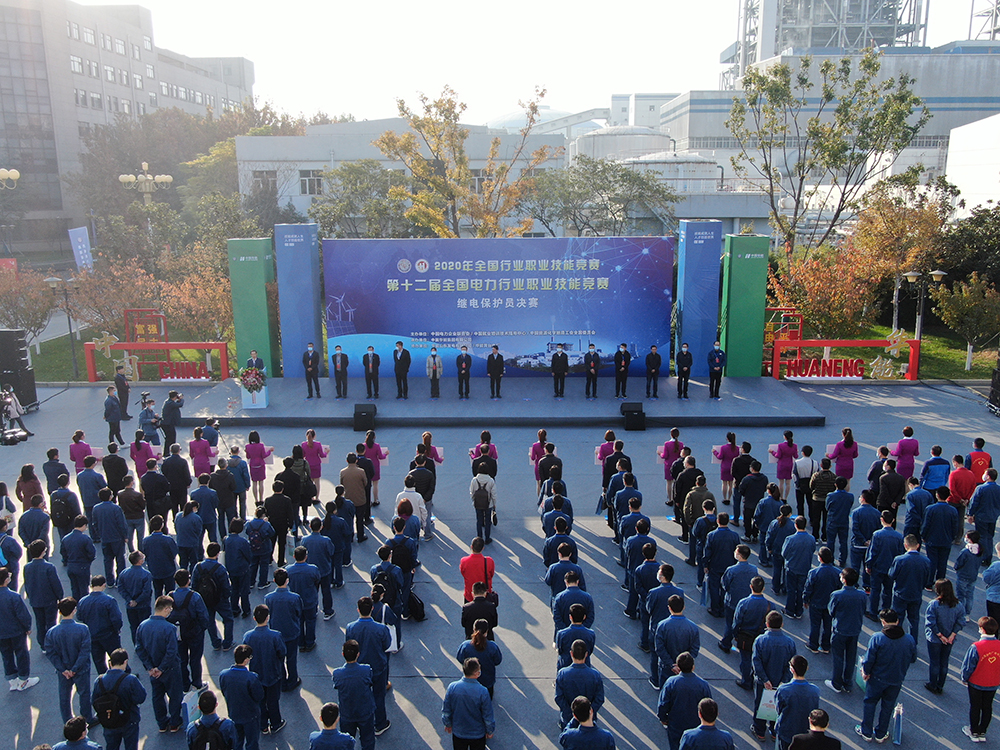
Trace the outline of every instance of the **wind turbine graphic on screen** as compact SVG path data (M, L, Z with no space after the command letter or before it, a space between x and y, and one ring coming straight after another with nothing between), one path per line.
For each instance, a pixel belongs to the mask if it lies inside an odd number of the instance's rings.
M344 311L348 314L348 322L353 322L353 315L356 309L356 308L351 307L344 302L343 307Z
M342 294L340 297L332 296L333 301L337 303L337 310L335 320L339 321L343 321L343 313L345 309L344 300L346 294Z

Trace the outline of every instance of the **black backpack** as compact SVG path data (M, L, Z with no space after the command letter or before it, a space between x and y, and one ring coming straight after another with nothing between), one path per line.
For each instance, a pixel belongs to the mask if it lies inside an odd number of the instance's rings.
M128 675L124 672L117 680L112 688L108 691L105 683L101 683L105 688L105 692L93 699L93 708L97 718L103 728L114 730L123 728L128 724L131 713L131 706L121 697L116 693L122 682Z
M264 534L262 532L262 524L254 525L247 524L247 536L251 551L255 555L259 555L264 549L266 541Z
M175 603L168 620L179 627L182 638L190 633L195 629L196 621L189 608L193 594L193 592L189 592L182 603L177 603L176 591L170 594Z
M50 518L53 525L58 528L64 528L71 525L73 519L70 516L69 504L64 497L53 495L50 499Z
M477 481L477 487L472 496L473 503L475 510L484 510L490 507L490 494L485 485Z
M203 564L199 564L200 570L200 575L198 585L196 590L201 596L205 603L207 608L211 610L217 607L219 603L220 597L219 587L213 574L215 569L210 570Z
M394 607L398 598L396 583L386 570L380 568L372 580L372 586L379 585L384 589L385 593L381 599L390 609Z
M203 718L197 721L197 732L191 745L191 750L231 750L231 746L227 741L220 731L221 718L214 723L210 725L203 724Z
M413 570L413 560L412 555L405 541L394 543L390 540L389 545L391 549L390 562L400 568L401 572L405 575Z

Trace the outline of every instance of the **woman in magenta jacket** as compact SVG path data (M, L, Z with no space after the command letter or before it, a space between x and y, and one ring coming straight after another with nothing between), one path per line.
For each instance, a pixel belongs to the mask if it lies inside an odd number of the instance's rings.
M266 468L265 459L274 452L261 443L259 433L255 431L251 431L248 436L248 443L245 447L245 452L251 479L252 492L256 504L262 503L264 498L264 482L266 478Z
M203 431L201 427L196 427L193 432L194 439L189 442L189 455L192 465L195 478L199 477L203 474L212 474L212 459L211 446L207 440L202 437Z
M734 478L732 474L732 463L735 457L739 456L740 450L736 443L736 435L732 432L728 432L726 436L727 442L717 449L713 449L713 456L720 461L720 476L722 485L723 499L724 504L729 505L731 500Z
M481 434L480 444L472 447L469 451L469 456L470 460L474 460L481 455L481 445L488 445L488 455L495 460L498 460L498 453L495 445L491 441L491 434L488 430L484 430Z
M147 460L153 458L158 458L158 454L154 452L151 445L147 442L143 440L144 434L143 430L137 430L135 434L135 439L130 445L130 457L134 463L137 480L141 479L147 471Z
M539 460L545 455L544 447L547 441L547 430L543 429L539 429L537 433L538 441L533 443L529 451L529 460L533 462L534 466L534 473L536 481L536 493L541 494L541 481L538 464Z
M891 455L897 458L897 465L896 469L897 473L905 479L913 476L915 459L919 454L919 442L913 437L914 431L911 426L905 426L902 431L904 436L898 443L896 448L890 451Z
M858 446L853 437L852 428L845 427L842 431L843 439L836 444L832 452L826 456L835 461L835 472L837 476L845 477L848 481L847 489L850 490L850 481L853 477L854 471L854 460L859 456Z
M680 458L684 445L679 439L680 430L675 427L670 429L670 439L665 442L662 449L662 454L668 499L673 497L673 479L670 472L671 466L676 460Z
M84 469L84 460L87 456L92 455L92 450L89 444L84 441L85 433L81 430L77 430L72 437L72 443L69 450L69 454L70 460L74 462L76 472L79 473Z
M442 464L444 460L443 455L432 443L432 433L426 430L422 435L422 442L426 449L425 454L426 457L430 458L438 464Z
M777 460L776 474L778 481L781 497L788 497L791 489L792 471L794 462L799 456L797 445L793 441L793 432L787 429L783 434L785 442L778 444L776 450L769 451Z
M316 487L316 500L319 500L321 469L322 462L321 459L328 456L328 452L316 438L316 432L312 429L308 429L305 434L306 440L300 444L303 452L303 457L309 467L310 477L313 481Z
M389 454L389 450L383 450L375 440L376 436L374 431L370 430L366 434L364 456L368 458L373 462L374 468L374 474L372 480L372 505L376 506L380 504L378 491L380 478L380 464L381 460L387 458Z

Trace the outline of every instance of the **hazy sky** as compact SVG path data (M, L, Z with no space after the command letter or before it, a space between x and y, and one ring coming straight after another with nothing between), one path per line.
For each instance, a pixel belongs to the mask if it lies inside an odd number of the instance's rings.
M255 95L293 113L322 110L332 115L347 112L362 120L396 115L395 99L415 101L417 92L436 94L448 83L468 105L465 121L476 125L517 108L518 100L529 98L537 84L548 89L544 102L556 109L576 111L610 105L611 93L666 92L718 88L720 52L736 39L738 0L630 0L559 2L552 0L512 0L483 4L461 0L355 2L311 0L140 0L153 14L156 44L190 56L243 56L255 62ZM930 3L929 44L933 46L967 36L969 0L923 0ZM85 4L112 4L108 1L81 0Z

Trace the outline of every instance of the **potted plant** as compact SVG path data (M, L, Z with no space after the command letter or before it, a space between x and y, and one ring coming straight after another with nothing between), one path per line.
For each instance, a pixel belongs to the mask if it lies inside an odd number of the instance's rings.
M254 367L247 367L240 371L240 381L242 396L242 404L244 409L259 409L267 407L267 397L266 376L262 369Z

